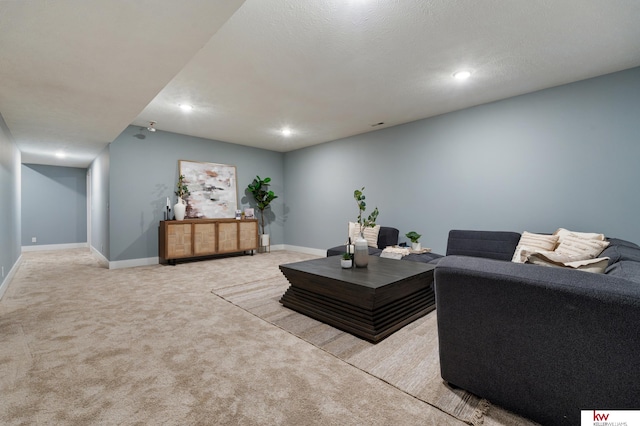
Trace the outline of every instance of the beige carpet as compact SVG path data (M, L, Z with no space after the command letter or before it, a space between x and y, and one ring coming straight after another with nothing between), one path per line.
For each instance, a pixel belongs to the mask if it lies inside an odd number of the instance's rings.
M270 323L259 318L259 306L248 308L254 315L211 293L211 289L231 297L235 286L239 305L243 296L256 300L254 291L246 292L247 286L262 284L265 295L283 284L278 264L311 258L307 255L283 252L202 261L169 266L154 266L116 270L103 269L87 249L26 253L0 304L0 425L167 424L316 425L465 425L456 417L378 378L386 373L365 371L384 367L367 366L367 352L349 343L352 352L347 362L332 354ZM487 424L529 424L524 420L491 406L482 420ZM459 413L469 411L463 401ZM340 338L335 338L334 347L340 346ZM419 324L409 326L418 331Z

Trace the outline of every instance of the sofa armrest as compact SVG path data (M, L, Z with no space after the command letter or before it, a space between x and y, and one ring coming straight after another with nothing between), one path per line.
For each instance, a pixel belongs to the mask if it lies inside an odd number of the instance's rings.
M636 408L640 387L636 370L640 362L640 286L623 279L579 271L460 256L448 256L440 260L434 272L441 371L442 379L488 400L543 424L579 424L581 408Z

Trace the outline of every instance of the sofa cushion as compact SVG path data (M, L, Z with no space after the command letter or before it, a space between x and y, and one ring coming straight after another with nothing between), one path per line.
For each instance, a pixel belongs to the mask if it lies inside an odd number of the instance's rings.
M520 234L515 232L501 231L454 230L450 230L448 238L446 256L455 255L478 257L500 260L511 260L518 242L520 238Z
M614 245L614 241L610 240L611 245L604 250L600 255L602 257L609 257L609 266L617 262L625 260L640 262L640 247L635 247L623 245Z
M626 279L635 283L640 284L640 262L633 261L629 260L621 260L606 268L605 273L609 276L613 276Z
M553 251L560 236L554 235L537 234L524 231L519 241L511 260L517 263L524 263L526 260L526 256L524 252L530 253L540 251Z
M629 241L616 238L608 238L605 240L609 241L611 246L617 245L622 246L635 248L639 248L640 249L639 245Z

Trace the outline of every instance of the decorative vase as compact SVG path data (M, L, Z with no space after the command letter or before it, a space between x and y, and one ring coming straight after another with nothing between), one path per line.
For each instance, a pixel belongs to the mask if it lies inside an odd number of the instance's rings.
M355 245L354 260L355 266L361 268L366 268L368 264L369 259L368 244L362 233L356 238L354 245Z
M411 247L413 251L420 251L422 250L420 242L416 242L411 244Z
M186 207L181 197L178 197L178 202L174 205L174 209L175 219L178 220L184 220L185 217Z
M270 235L268 234L261 234L260 237L260 246L263 247L268 247L270 244Z
M347 269L352 268L352 266L353 264L351 259L341 259L341 266L343 269Z

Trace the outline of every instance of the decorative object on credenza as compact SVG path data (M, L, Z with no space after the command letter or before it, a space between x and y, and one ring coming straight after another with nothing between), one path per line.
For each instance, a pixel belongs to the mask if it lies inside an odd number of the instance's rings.
M253 208L245 208L244 211L244 218L247 219L255 219L254 210Z
M260 243L261 247L270 247L270 239L269 234L265 233L265 210L269 207L271 202L278 197L273 191L269 189L271 178L269 177L262 179L257 175L253 180L251 184L248 185L247 189L253 196L256 203L256 206L260 212L261 216L260 227L261 231L260 236Z
M174 207L175 220L184 220L185 216L186 207L184 198L190 195L189 189L185 181L185 176L181 174L178 179L177 185L177 189L174 193L178 196L178 200Z
M236 170L235 166L213 163L179 160L180 174L185 176L185 181L190 192L186 205L186 218L235 218L235 212L238 208Z
M344 253L341 260L341 267L345 269L352 268L353 264L353 262L352 255L349 253Z
M410 239L411 243L412 243L411 247L413 251L419 251L423 248L421 248L421 244L419 241L419 237L420 239L421 235L414 231L411 231L404 235Z
M367 218L362 217L366 209L366 198L363 192L366 187L362 187L362 190L354 190L354 198L358 206L359 212L357 219L357 221L360 227L360 232L354 243L355 246L354 261L356 267L367 267L369 260L368 243L364 236L364 227L376 227L376 220L379 214L377 206Z
M164 220L170 220L170 214L171 208L170 203L170 199L168 196L166 199L166 208L164 214Z

